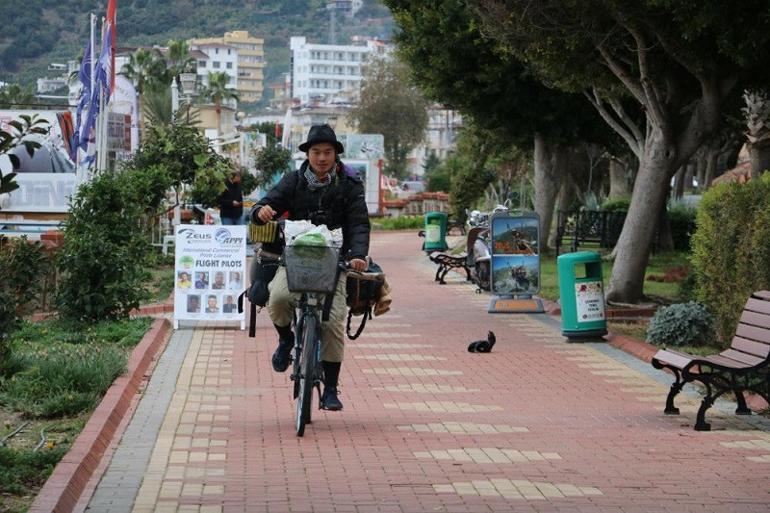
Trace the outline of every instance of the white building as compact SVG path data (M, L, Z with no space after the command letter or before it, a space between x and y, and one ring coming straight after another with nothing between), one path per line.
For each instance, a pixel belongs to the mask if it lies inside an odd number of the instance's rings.
M202 52L205 58L199 54L195 53L197 57L197 66L198 84L204 87L208 87L208 74L216 72L225 72L230 78L227 87L233 89L237 89L238 81L238 48L219 43L203 43L201 44L190 44L190 48L191 53L196 50Z
M387 55L389 48L384 42L370 39L355 41L353 45L332 45L308 43L305 37L291 37L290 46L292 54L292 85L291 98L297 99L302 105L320 101L328 103L350 103L358 97L363 76L362 67L371 55Z

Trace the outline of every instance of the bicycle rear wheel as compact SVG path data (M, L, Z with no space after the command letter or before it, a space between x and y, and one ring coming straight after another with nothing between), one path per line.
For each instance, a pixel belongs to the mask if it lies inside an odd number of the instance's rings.
M300 364L299 387L298 395L296 403L296 430L297 436L303 436L306 424L311 421L311 405L314 387L316 369L318 365L317 358L317 345L318 341L317 326L317 320L311 315L304 319L302 335L302 341L303 347Z

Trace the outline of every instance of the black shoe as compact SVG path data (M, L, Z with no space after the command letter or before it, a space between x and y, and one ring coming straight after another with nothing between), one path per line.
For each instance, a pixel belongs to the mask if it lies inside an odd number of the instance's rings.
M279 372L285 372L291 362L291 351L294 345L293 341L280 340L277 348L273 354L271 360L274 371Z
M337 388L326 387L323 394L321 398L321 408L332 411L338 411L343 409L343 405L338 397L338 392Z

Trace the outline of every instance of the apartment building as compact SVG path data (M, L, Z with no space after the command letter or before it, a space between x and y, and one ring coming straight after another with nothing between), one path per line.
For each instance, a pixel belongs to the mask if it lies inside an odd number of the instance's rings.
M205 47L213 49L218 45L228 47L236 53L237 57L236 62L230 66L235 70L235 80L232 84L237 84L236 88L241 102L250 103L257 102L262 98L264 87L263 83L265 62L264 55L264 39L250 36L248 31L233 31L225 33L223 37L193 39L187 42L191 49L197 49L206 52L212 60L211 67L215 64L211 53L203 49ZM198 62L198 74L202 76L211 71L226 71L230 70L208 68L204 70ZM225 63L224 59L220 61L220 66ZM214 56L221 55L214 52Z
M320 101L328 103L351 103L357 100L363 77L363 66L372 55L386 55L390 49L388 45L381 41L370 39L357 39L350 45L308 44L306 37L292 37L289 42L292 55L291 97L298 100L304 105Z

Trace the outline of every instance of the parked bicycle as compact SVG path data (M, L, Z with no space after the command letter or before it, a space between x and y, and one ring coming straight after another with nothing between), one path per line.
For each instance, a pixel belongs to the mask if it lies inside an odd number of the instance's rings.
M254 256L260 261L275 262L285 265L289 290L299 294L292 326L295 338L292 360L293 397L296 401L295 422L296 434L300 437L304 435L306 424L311 423L312 391L317 389L319 397L319 410L324 408L321 397L321 385L324 381L321 359L321 322L328 319L328 311L324 311L328 295L334 293L337 282L344 272L364 280L381 281L385 278L382 273L358 272L348 268L347 263L340 260L339 249L325 246L297 246L287 245L282 256L259 249Z

